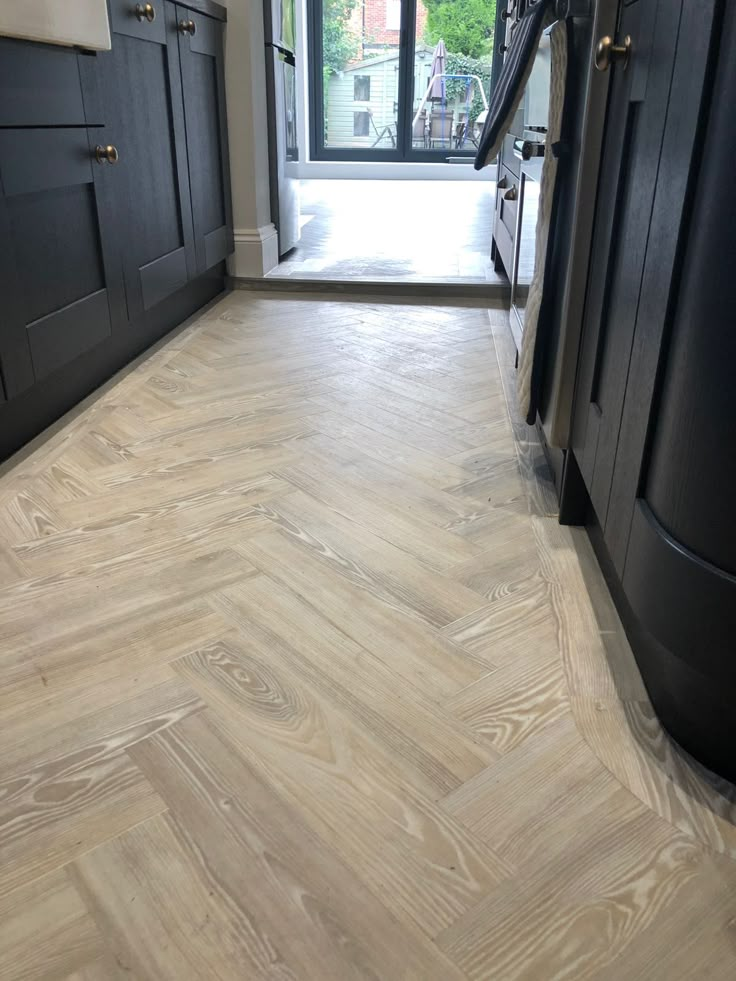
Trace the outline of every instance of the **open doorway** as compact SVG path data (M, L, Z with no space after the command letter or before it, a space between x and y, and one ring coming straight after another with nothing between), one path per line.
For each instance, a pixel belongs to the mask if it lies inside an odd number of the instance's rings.
M281 24L295 27L296 43L292 46L274 42L294 66L293 101L269 111L273 128L281 132L284 153L271 152L280 165L272 175L272 211L279 235L280 264L268 276L293 280L487 284L506 281L494 269L490 259L496 168L475 172L473 163L500 59L495 38L503 33L495 0L266 0L273 37Z

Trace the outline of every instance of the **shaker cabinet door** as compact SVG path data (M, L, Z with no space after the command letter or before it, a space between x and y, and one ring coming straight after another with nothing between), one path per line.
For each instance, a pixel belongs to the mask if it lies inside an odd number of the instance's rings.
M697 154L697 137L714 25L715 0L704 0L696 6L667 0L646 5L639 3L624 7L618 40L631 36L629 64L615 63L608 111L584 323L573 430L573 448L613 564L619 576L623 577L635 500L640 482L663 339L666 333L670 292L676 293L677 254L687 213L691 165Z
M0 130L0 292L3 298L3 315L0 327L0 363L6 397L12 398L106 339L124 316L124 301L110 206L114 166L104 159L96 160L95 146L108 138L104 129L73 128Z
M118 225L124 245L123 262L129 321L133 321L187 283L196 273L184 119L181 90L175 5L156 0L154 20L138 19L133 12L136 5L125 0L115 0L112 6L112 52L100 56L108 126L120 151L118 199Z
M201 273L224 259L233 249L232 212L231 207L223 63L223 27L217 20L177 6L177 22L186 123L188 156L196 254L197 272Z

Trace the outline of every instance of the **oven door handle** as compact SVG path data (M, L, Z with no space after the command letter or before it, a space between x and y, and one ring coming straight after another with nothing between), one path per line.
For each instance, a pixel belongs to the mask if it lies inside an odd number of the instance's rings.
M545 153L545 143L540 141L524 140L518 138L514 139L513 148L514 155L520 159L527 161L535 157L543 157Z

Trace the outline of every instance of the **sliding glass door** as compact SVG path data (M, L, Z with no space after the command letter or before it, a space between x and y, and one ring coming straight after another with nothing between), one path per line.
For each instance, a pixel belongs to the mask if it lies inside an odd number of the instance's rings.
M490 94L497 0L307 0L309 40L311 157L318 160L421 161L473 156Z

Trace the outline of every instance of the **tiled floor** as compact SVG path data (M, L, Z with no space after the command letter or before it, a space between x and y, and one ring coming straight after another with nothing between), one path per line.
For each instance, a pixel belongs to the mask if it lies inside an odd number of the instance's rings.
M490 259L494 182L486 180L470 179L466 181L417 181L315 180L302 182L302 241L269 276L281 278L392 282L446 282L476 284L503 283L506 278L494 273Z

